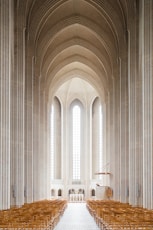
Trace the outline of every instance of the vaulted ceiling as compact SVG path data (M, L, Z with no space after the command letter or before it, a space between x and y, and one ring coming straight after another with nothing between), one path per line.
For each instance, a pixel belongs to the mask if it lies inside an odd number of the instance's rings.
M113 78L117 77L118 67L118 61L124 46L126 52L126 37L127 31L128 11L130 8L130 1L124 0L31 0L27 0L25 5L26 9L26 24L28 41L36 59L35 66L35 75L40 78L40 80L44 88L45 88L48 92L51 86L54 93L64 82L73 78L78 77L95 87L98 93L104 98L111 86Z

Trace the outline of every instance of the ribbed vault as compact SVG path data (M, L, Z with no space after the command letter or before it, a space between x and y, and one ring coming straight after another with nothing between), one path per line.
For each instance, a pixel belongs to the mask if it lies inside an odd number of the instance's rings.
M91 84L95 83L94 87L98 90L99 85L101 88L101 94L104 100L105 96L108 92L112 84L112 78L117 77L118 69L118 60L120 56L120 42L125 43L126 19L126 3L118 1L113 5L111 0L107 1L77 0L65 0L55 1L47 0L45 1L37 0L32 2L26 7L30 9L27 18L28 37L35 57L35 79L40 79L42 91L45 88L47 95L51 85L53 88L55 83L58 89L58 81L60 86L63 81L63 76L67 76L64 81L74 76L71 71L79 71L79 77L87 81Z

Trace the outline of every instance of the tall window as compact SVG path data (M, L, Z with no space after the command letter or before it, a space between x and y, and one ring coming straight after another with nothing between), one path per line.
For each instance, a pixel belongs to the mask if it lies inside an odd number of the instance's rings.
M99 171L102 171L102 167L103 161L102 157L103 155L103 123L102 108L100 104L99 109ZM99 177L101 180L102 176L102 175L100 175Z
M52 180L61 179L61 142L61 106L60 102L56 96L53 101L53 103L51 109L51 129L50 135L51 133L51 149L50 147L51 153L51 178Z
M81 110L79 106L77 105L76 104L73 108L72 113L72 123L73 129L72 138L73 148L72 146L73 156L73 180L79 180L80 178L80 149L81 145L80 141L81 137Z
M103 156L103 116L101 103L99 98L97 97L93 103L92 110L92 177L93 179L97 179L97 176L94 174L97 172L101 172L103 169L103 163L104 165ZM103 178L102 177L100 174L99 179Z
M51 125L50 129L51 139L51 143L50 141L51 145L51 179L54 179L54 175L55 177L54 172L54 138L55 140L54 131L54 106L52 106L51 111L51 123L50 121Z

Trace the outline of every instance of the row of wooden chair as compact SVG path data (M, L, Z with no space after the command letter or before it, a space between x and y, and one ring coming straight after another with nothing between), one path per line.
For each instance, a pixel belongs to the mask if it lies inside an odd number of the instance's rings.
M55 226L58 222L64 211L67 206L67 201L65 200L60 200L56 199L58 200L45 200L36 202L29 204L25 204L21 207L20 208L14 207L10 208L12 209L0 211L0 229L19 229L34 229L53 230Z
M145 208L139 207L133 207L127 203L122 203L117 201L107 200L87 200L87 207L89 211L94 218L98 226L103 230L116 230L121 229L134 230L153 230L153 210L143 209Z

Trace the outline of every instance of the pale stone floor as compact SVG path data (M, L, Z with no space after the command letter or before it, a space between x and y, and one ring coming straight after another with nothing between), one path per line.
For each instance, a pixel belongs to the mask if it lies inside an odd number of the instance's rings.
M65 211L59 222L54 229L55 230L98 230L100 229L96 224L93 218L88 211L86 207L86 203L68 203L68 206Z

